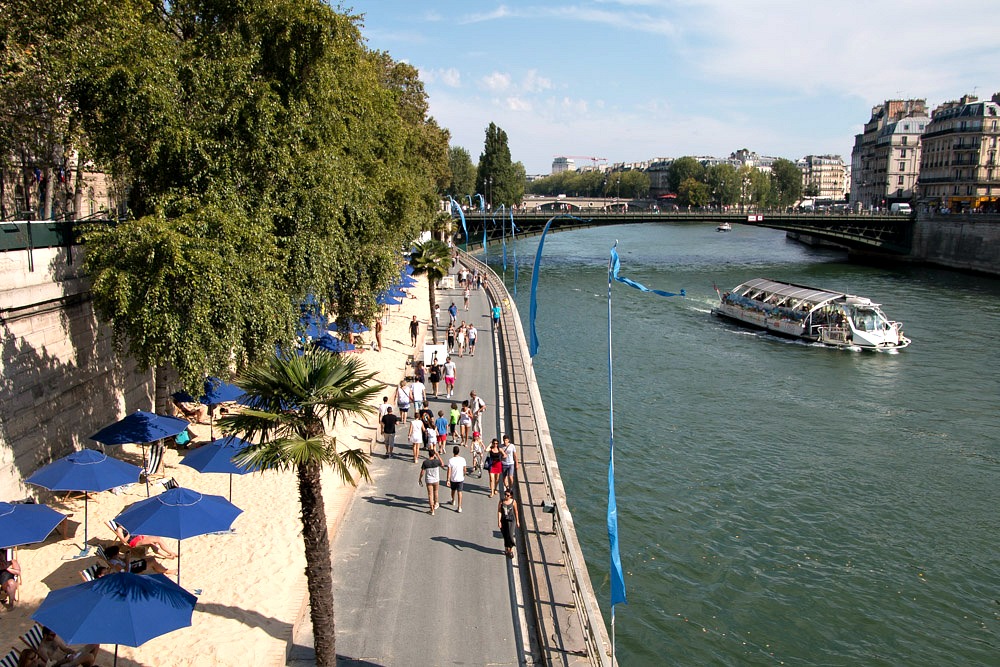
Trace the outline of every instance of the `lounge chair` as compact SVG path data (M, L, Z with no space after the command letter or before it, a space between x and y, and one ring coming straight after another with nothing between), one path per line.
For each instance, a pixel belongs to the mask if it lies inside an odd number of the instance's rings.
M130 548L128 543L130 538L130 534L128 530L113 520L109 520L105 523L115 535L119 542L126 548ZM103 547L99 546L97 548L97 553L99 557L104 558L103 554L104 552Z
M164 445L154 444L150 447L149 454L144 467L141 473L148 481L153 477L163 477L157 474L161 466L163 456L165 449Z
M80 571L79 575L84 582L94 581L96 578L98 568L102 566L98 564L94 564L85 569ZM104 549L101 549L102 554Z
M29 630L18 638L30 648L37 650L41 643L42 639L42 625L37 623Z
M9 547L4 549L4 559L9 563L16 559L16 547ZM14 575L14 579L18 584L15 589L13 602L19 601L20 575Z
M179 488L179 485L173 477L160 480L159 484L163 485L165 490L169 490Z
M20 652L15 648L11 648L9 652L2 658L0 658L0 667L17 667L20 655Z

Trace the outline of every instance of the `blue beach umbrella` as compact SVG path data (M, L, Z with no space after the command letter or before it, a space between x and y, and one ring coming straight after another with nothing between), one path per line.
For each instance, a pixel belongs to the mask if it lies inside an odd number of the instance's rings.
M370 328L361 323L355 321L351 321L348 326L348 330L352 333L358 334L370 331ZM331 323L328 330L336 331L340 330L339 326L335 323Z
M166 438L174 437L187 429L191 425L187 420L141 411L137 411L102 429L89 438L106 445L119 445L133 443L141 445ZM148 465L145 449L142 447L144 467ZM146 485L148 497L149 493L149 484L147 475Z
M399 298L405 298L407 295L403 289L398 286L390 286L385 293L391 296Z
M139 467L117 459L109 457L103 453L92 449L85 449L70 454L41 468L29 477L25 482L54 491L84 491L85 507L84 538L83 549L87 550L88 535L89 497L86 492L102 492L123 485L138 482L141 471Z
M376 302L380 305L401 305L403 300L389 295L384 292L377 297Z
M180 583L180 541L195 536L216 532L228 531L242 510L221 496L207 495L181 487L170 489L159 495L134 503L116 517L115 521L124 527L133 535L142 534L173 538L178 540L177 576Z
M408 275L404 274L400 277L398 284L399 285L405 288L413 287L417 285L418 281Z
M16 504L5 502L0 502L0 548L12 547L39 542L45 539L52 531L66 516L45 505L32 503Z
M260 466L252 465L239 465L233 461L233 457L250 444L239 438L231 436L215 440L210 443L195 450L184 457L181 464L192 468L202 473L222 473L229 474L229 499L231 502L232 492L232 474L241 475L258 471Z
M352 344L327 334L321 338L314 342L315 347L329 351L337 354L353 351L357 348Z
M118 445L130 443L143 444L175 436L187 429L190 424L187 420L141 411L137 411L124 418L102 429L89 438L107 445Z
M161 574L139 575L128 573L112 573L89 582L51 591L32 616L33 620L51 629L68 644L115 644L115 665L118 645L137 647L151 639L190 625L197 598Z

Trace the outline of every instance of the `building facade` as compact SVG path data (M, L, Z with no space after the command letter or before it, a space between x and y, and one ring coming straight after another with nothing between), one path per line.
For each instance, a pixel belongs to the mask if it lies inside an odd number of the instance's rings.
M802 173L803 188L815 193L810 196L826 199L843 200L846 196L846 170L842 157L835 155L808 155L797 161L797 165Z
M930 121L924 99L890 100L873 108L871 117L864 127L864 132L856 137L852 158L852 180L851 201L860 203L863 208L870 209L886 208L897 202L908 202L913 199L920 166L920 138Z
M965 96L957 101L946 102L935 109L922 138L921 163L919 183L919 201L928 207L945 208L953 211L996 210L1000 201L1000 167L997 163L998 143L1000 136L1000 92L987 101L979 101L975 96Z

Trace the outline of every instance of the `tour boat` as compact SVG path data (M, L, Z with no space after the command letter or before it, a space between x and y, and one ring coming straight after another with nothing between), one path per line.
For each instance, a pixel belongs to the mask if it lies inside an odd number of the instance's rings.
M732 227L729 222L722 222L717 226L716 231L721 232L726 232L731 231Z
M719 293L721 303L712 310L713 314L779 335L842 348L859 348L865 350L889 350L906 348L911 341L903 335L902 323L889 320L877 304L863 297L766 279L758 278L743 283L725 293Z

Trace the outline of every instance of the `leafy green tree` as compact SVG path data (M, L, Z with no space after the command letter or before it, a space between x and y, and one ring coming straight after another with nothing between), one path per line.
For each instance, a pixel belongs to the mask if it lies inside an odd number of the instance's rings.
M724 163L711 166L706 170L705 181L711 195L712 203L719 206L733 206L739 201L740 186L737 171L733 165Z
M814 182L811 182L804 186L803 193L804 197L817 197L820 193L820 189L818 184Z
M710 194L708 186L704 183L692 177L690 177L681 182L678 192L678 198L681 204L700 207L708 204L710 200Z
M680 193L680 184L684 181L690 178L700 181L704 181L705 167L694 157L686 156L674 160L670 165L668 171L668 186L671 192Z
M295 470L297 476L311 620L314 634L317 666L333 667L336 663L333 583L330 540L322 491L321 472L326 465L332 466L344 481L353 485L355 473L367 482L371 480L368 469L369 458L362 450L354 449L338 452L335 437L327 434L325 424L328 420L333 428L342 416L362 414L375 411L368 403L383 388L355 357L345 358L320 350L308 350L301 355L264 359L246 369L235 382L248 397L248 408L219 420L220 429L252 443L237 455L238 462L255 464L264 470Z
M650 188L650 180L648 175L643 171L633 169L625 171L622 175L622 187L623 195L632 198L642 198L648 195Z
M786 159L780 158L774 161L771 172L772 188L775 203L782 208L790 206L801 198L802 188L802 174L800 169L792 162Z
M411 251L410 262L414 275L426 275L428 280L429 311L430 315L429 320L433 324L436 299L436 284L449 273L451 266L451 251L445 243L437 239L432 238L424 242L416 244ZM436 327L432 325L431 328L433 344L437 344L437 332Z
M750 188L751 196L750 201L759 208L766 208L772 206L774 202L774 198L771 186L772 182L768 174L760 171L759 169L753 168L750 173Z
M502 205L509 207L520 203L524 194L524 181L512 163L506 132L491 122L487 129L483 152L480 157L477 171L476 184L477 192L482 193L491 209L495 209Z
M469 152L461 147L453 146L449 148L448 161L451 172L451 181L446 189L445 194L459 200L466 195L473 194L476 186L476 168L473 164Z

